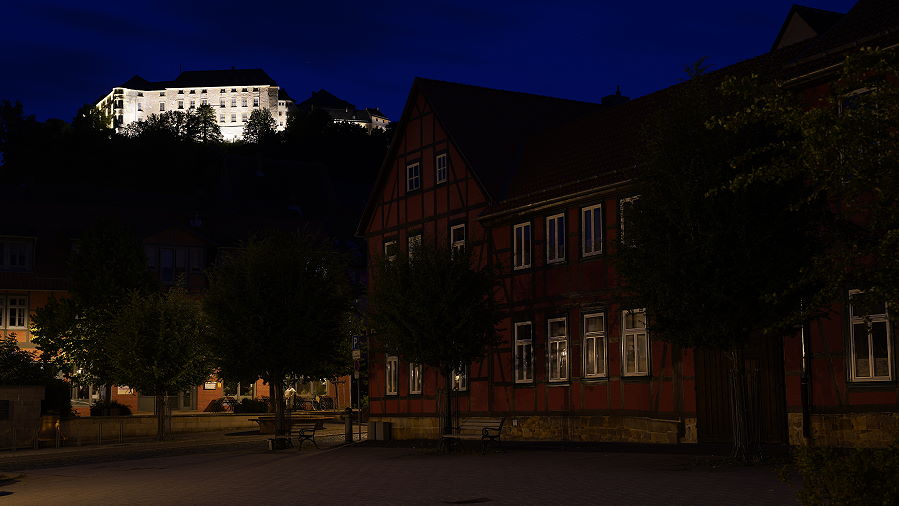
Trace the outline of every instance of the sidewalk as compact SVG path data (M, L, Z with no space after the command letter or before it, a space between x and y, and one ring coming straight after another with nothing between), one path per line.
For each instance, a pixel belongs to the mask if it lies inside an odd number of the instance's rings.
M66 446L59 448L22 449L0 452L0 471L9 471L135 459L141 458L256 449L267 451L267 439L272 438L272 434L260 434L256 431L230 432L215 432L185 433L170 434L168 440L160 442L146 436L126 438L124 443L114 443L99 445ZM323 449L345 444L344 423L325 424L325 429L316 434L316 443ZM354 427L354 438L359 439L359 427L357 423ZM315 446L305 444L303 451L310 449L315 452ZM367 437L366 427L362 426L362 440Z

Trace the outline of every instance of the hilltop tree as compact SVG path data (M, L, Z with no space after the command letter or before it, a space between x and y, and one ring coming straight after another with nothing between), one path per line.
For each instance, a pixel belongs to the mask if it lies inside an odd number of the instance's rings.
M132 292L119 310L112 323L113 330L105 344L114 371L112 375L117 384L124 384L156 397L155 412L157 419L157 440L163 440L166 436L166 406L168 396L192 388L206 380L213 371L207 345L209 338L208 328L197 303L190 299L182 289L175 288L166 291L143 294Z
M263 143L275 138L277 123L270 111L266 108L252 110L250 115L246 124L244 125L243 136L244 141L256 144Z
M34 340L44 359L55 364L58 368L77 380L106 386L105 398L109 400L114 369L107 350L107 343L115 333L113 322L120 309L129 299L131 291L146 292L153 288L153 283L147 268L147 260L141 244L120 224L106 220L86 231L82 236L77 249L70 258L69 265L73 287L68 298L51 297L47 304L36 310L33 320Z
M212 348L222 375L226 377L253 379L261 378L270 386L276 414L276 432L284 435L284 391L286 378L327 379L351 371L349 334L346 329L347 313L352 311L353 298L348 279L346 261L326 241L308 231L294 233L275 233L249 243L221 260L211 271L209 289L204 299L204 306L214 330Z
M205 143L215 143L223 141L223 136L220 128L217 122L215 110L208 104L201 105L192 116L195 124L192 129L192 138L198 142Z
M492 269L473 269L471 256L466 252L424 243L409 256L400 253L394 260L383 258L378 262L369 298L369 321L376 333L375 341L387 353L399 356L410 362L435 368L445 381L444 401L446 408L443 433L451 433L451 399L453 372L464 368L473 361L483 358L488 348L499 341L495 326L502 319L494 299L497 279Z

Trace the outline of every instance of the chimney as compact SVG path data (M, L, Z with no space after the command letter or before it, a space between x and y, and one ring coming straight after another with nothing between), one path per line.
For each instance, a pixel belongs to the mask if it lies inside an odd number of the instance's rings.
M604 105L613 106L622 104L629 101L629 97L621 96L620 85L616 85L616 93L613 95L608 95L602 98L601 103Z

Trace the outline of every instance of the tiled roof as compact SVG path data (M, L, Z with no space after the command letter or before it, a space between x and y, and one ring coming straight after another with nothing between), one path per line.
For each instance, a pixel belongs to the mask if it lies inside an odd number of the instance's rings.
M214 70L184 71L173 81L161 81L151 82L136 75L118 87L145 91L154 90L161 90L167 88L179 88L231 86L264 85L277 86L276 82L262 69L229 69L225 70Z

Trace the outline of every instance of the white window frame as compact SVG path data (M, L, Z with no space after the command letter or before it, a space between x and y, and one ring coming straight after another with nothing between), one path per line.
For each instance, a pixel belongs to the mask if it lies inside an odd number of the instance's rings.
M450 239L451 247L453 251L457 251L464 250L466 242L466 224L462 223L450 227ZM454 232L457 230L462 230L462 239L458 240L454 239Z
M409 393L413 395L418 395L422 394L423 380L422 373L423 369L421 364L413 363L409 363Z
M28 295L8 294L0 297L0 308L2 308L2 321L0 321L0 325L7 329L24 330L28 328L29 321L28 300ZM22 303L13 304L12 301L22 299ZM12 314L15 309L16 314L16 318L13 318ZM21 324L16 323L21 318Z
M637 201L640 197L638 194L630 197L620 199L619 204L619 243L625 246L631 247L634 245L633 240L628 240L625 235L625 231L624 206Z
M435 179L436 183L443 183L447 181L448 177L448 157L447 153L441 153L436 155L435 160Z
M854 307L851 302L852 296L863 292L859 290L851 290L849 294L850 300L848 307L849 315L849 345L850 353L848 359L849 364L850 382L873 382L892 381L894 377L894 372L891 324L889 316L889 307L885 304L883 313L879 314L859 315L854 315ZM875 376L873 332L872 333L873 324L884 324L886 332L887 375ZM855 326L862 324L867 326L867 376L859 375L855 343Z
M533 337L533 326L531 321L524 321L514 323L515 383L522 384L529 384L534 382ZM527 360L528 367L522 367L522 360ZM527 326L527 331L519 330Z
M604 378L608 377L608 359L606 333L606 316L604 312L595 312L582 314L583 344L583 369L585 378ZM593 318L601 318L600 330L596 331L588 331L587 320ZM594 371L588 371L588 356L592 354L593 356ZM596 352L601 351L602 356L598 358Z
M514 225L513 230L513 270L520 270L530 268L532 264L532 226L531 222L525 222Z
M406 191L409 192L421 190L421 163L416 161L406 165Z
M461 392L468 390L468 384L469 368L467 364L462 366L461 370L455 368L452 373L453 385L453 390Z
M386 356L385 373L385 389L386 395L398 395L399 374L398 363L398 356Z
M651 346L645 324L645 309L629 309L621 312L622 318L621 323L622 327L621 354L622 376L649 376L650 372L651 352ZM628 314L644 314L644 327L627 327L627 318ZM629 366L627 354L627 345L629 339L634 343L634 366L633 370L629 370ZM639 352L639 342L643 343L645 350L645 360L642 364L638 362Z
M0 271L30 272L33 267L34 243L30 240L10 239L0 240ZM24 263L19 263L20 258L24 260Z
M397 253L390 255L388 251L391 246L398 248L398 243L397 239L388 239L390 240L385 240L384 245L384 256L387 261L394 261L397 257Z
M581 208L581 234L582 256L587 257L603 254L603 233L602 204L598 204ZM587 236L588 230L588 220L591 226L592 242L588 244Z
M560 317L547 319L547 372L546 374L548 382L564 382L568 381L569 375L569 366L570 362L568 348L568 317ZM552 336L552 323L560 322L564 323L564 335L560 336Z
M546 217L546 263L549 264L564 262L566 257L566 246L567 240L566 236L565 213L560 213ZM551 237L551 224L552 222L556 233L556 237ZM562 240L560 249L557 240L561 233Z

